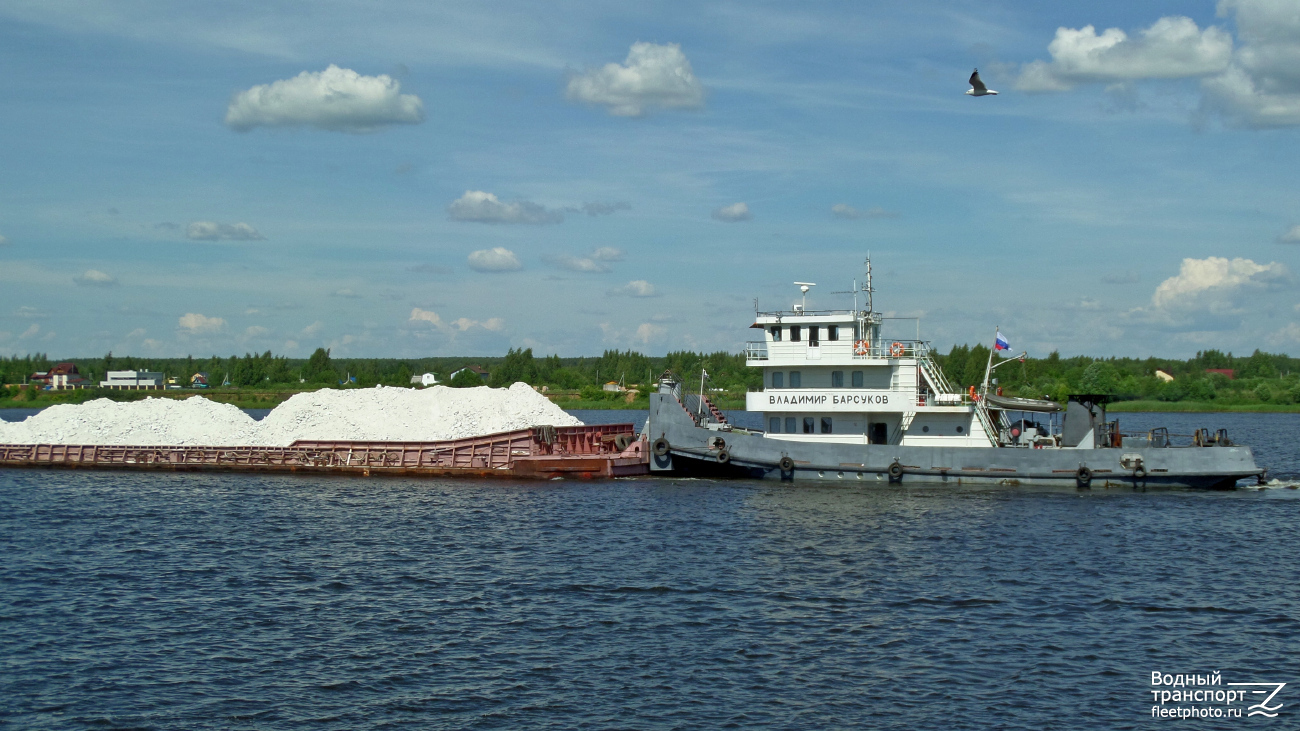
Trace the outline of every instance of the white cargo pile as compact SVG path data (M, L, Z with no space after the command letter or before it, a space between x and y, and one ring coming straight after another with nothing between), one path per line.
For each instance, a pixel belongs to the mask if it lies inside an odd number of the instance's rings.
M583 424L525 384L517 383L505 390L485 387L458 389L438 386L426 389L384 388L317 391L293 396L259 422L232 405L219 404L198 396L182 400L152 398L134 402L114 402L102 398L79 405L55 405L19 423L0 422L0 443L17 444L43 443L129 445L287 446L297 440L400 441L439 441L521 429L539 425L574 426Z

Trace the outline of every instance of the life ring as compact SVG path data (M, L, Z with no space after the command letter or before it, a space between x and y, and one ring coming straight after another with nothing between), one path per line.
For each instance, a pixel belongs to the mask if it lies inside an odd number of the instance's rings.
M854 355L864 356L869 354L869 346L867 340L857 340L854 345Z
M904 353L904 345L900 342L893 342L890 347L890 355L893 357L901 357Z
M1076 472L1076 481L1079 486L1084 487L1090 485L1093 477L1092 471L1086 465L1081 465Z
M888 473L891 479L898 480L903 474L903 467L896 459L888 468Z
M783 456L778 463L780 469L785 472L791 472L794 468L794 461L788 456Z
M719 450L716 456L716 459L719 464L726 465L731 461L731 456L728 450L724 448Z
M655 441L652 448L655 455L661 457L667 455L670 450L670 445L666 438L661 437Z
M1147 477L1147 473L1143 467L1139 466L1133 471L1133 475L1135 479L1139 480L1143 480Z

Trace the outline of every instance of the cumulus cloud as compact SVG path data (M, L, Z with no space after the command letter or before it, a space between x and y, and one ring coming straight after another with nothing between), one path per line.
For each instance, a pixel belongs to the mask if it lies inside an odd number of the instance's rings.
M1240 44L1231 66L1222 74L1202 80L1204 109L1222 114L1231 125L1259 128L1282 127L1300 125L1300 14L1293 3L1285 0L1220 0L1217 11L1222 18L1234 13Z
M693 73L691 66L678 44L658 44L639 42L633 44L623 64L609 63L602 67L569 77L565 93L569 100L604 106L611 115L634 117L653 109L698 109L704 105L704 88Z
M644 298L660 296L654 285L645 280L632 280L625 285L609 290L608 294L612 296L626 296Z
M1151 303L1157 310L1172 311L1207 310L1221 312L1231 308L1233 298L1243 291L1278 288L1292 280L1287 266L1279 262L1260 264L1248 259L1238 258L1231 260L1219 257L1209 257L1205 259L1184 259L1179 274L1164 281L1156 288Z
M237 223L231 224L208 221L197 221L190 224L187 228L186 235L188 239L203 241L232 240L246 241L251 240L260 240L265 239L255 228L245 223Z
M877 206L873 206L865 211L862 211L854 207L842 203L832 206L831 210L832 214L838 218L847 219L874 219L897 218L899 214Z
M78 286L106 287L110 287L117 284L117 280L111 276L101 271L90 269L72 279Z
M1296 225L1292 227L1278 238L1278 243L1300 243L1300 225Z
M622 250L614 247L600 247L586 257L564 256L547 256L545 260L557 266L574 272L596 273L603 273L612 271L611 263L622 261L625 255Z
M1225 71L1232 57L1233 41L1229 33L1212 25L1201 30L1189 17L1169 16L1160 19L1133 38L1118 28L1109 28L1099 35L1092 24L1079 29L1060 27L1047 49L1053 60L1049 62L1038 60L1025 65L1015 87L1023 91L1039 92L1067 90L1080 83L1121 81L1135 79L1169 79L1207 76Z
M418 308L413 308L409 317L408 322L415 323L426 323L440 329L445 326L440 316L435 312Z
M226 111L225 124L236 131L246 132L258 127L287 127L310 126L325 130L358 133L372 132L386 125L420 123L424 120L423 104L416 95L401 94L400 83L387 75L367 76L331 64L326 70L318 72L303 72L292 78L255 86L234 95Z
M727 222L735 222L744 221L752 219L752 215L747 204L743 202L738 202L733 204L721 207L712 212L712 217L716 220Z
M324 326L323 322L319 321L316 321L303 328L301 332L301 336L306 337L314 336L322 330Z
M221 317L209 317L196 313L187 313L178 319L179 328L191 334L214 333L223 330L227 322Z
M617 211L630 209L631 205L626 202L586 202L580 209L592 217L612 214Z
M484 321L479 321L462 317L452 322L451 326L463 332L475 328L480 328L495 332L504 329L504 320L501 318L490 318Z
M495 248L473 251L467 258L470 268L480 272L495 272L514 271L522 269L522 265L515 254L510 250L503 247L493 247Z
M667 333L667 328L661 325L650 323L643 323L637 327L636 335L636 339L642 343L647 345L662 339Z
M22 334L18 335L19 339L27 339L35 336L40 333L41 329L38 324L32 323Z
M545 224L558 223L563 220L563 212L549 210L538 204L528 201L501 202L493 193L467 190L462 197L448 205L448 212L451 220L472 222L510 224Z
M246 329L244 334L246 338L254 338L264 336L270 332L268 328L254 325L247 328Z

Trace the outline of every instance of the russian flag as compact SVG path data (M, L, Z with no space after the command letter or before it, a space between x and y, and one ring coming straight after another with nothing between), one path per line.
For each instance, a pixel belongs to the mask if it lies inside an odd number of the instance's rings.
M995 348L997 350L1009 350L1009 342L1001 335L1000 331L996 331Z

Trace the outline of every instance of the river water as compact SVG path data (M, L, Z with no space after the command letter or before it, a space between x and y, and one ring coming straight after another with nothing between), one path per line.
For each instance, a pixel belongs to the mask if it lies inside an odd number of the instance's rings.
M0 725L15 728L355 729L360 728L1150 728L1296 727L1300 711L1300 491L1284 488L1227 492L796 485L679 479L527 482L0 470ZM1278 718L1153 719L1152 672L1222 674L1223 682L1286 682ZM1276 474L1295 481L1300 418L1294 415L1148 415L1177 432L1224 425ZM1238 711L1250 703L1169 703L1162 706ZM1137 414L1120 416L1124 428L1144 429Z

